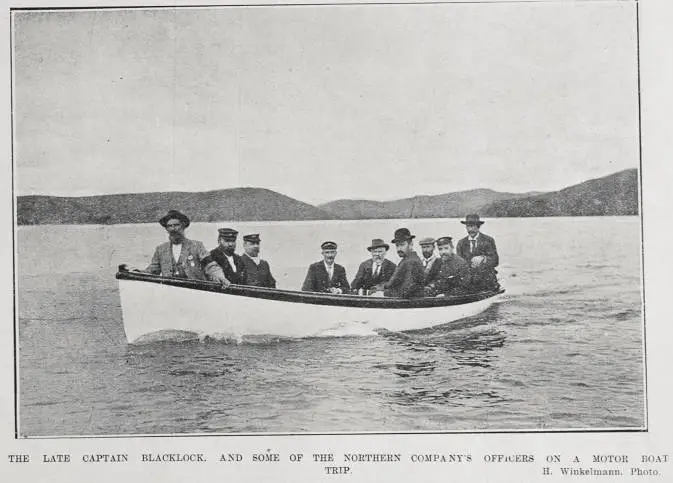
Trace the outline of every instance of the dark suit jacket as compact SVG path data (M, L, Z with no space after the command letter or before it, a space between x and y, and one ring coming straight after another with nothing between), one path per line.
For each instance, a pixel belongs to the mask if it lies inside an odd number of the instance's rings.
M214 261L218 263L222 269L226 278L232 283L237 284L242 284L245 279L245 265L239 255L233 253L233 258L236 268L236 272L234 272L221 246L219 246L209 252Z
M213 260L209 255L202 242L184 238L182 244L182 248L180 256L177 262L173 258L171 243L167 242L160 245L156 248L151 262L145 271L150 273L167 277L174 277L204 280L207 278L214 280L216 275L221 273L221 269Z
M265 287L276 288L276 281L271 273L269 265L265 260L260 260L258 266L245 252L241 257L245 267L245 280L242 282L246 285Z
M310 265L304 282L302 287L302 291L321 292L329 292L329 288L340 288L345 293L349 291L350 287L346 276L346 272L344 267L335 263L333 270L333 276L330 281L323 260Z
M415 298L424 296L424 268L421 261L416 253L411 253L410 255L402 259L398 265L392 277L384 286L384 295L388 297Z
M375 286L379 284L383 284L391 278L397 265L388 259L384 259L382 263L379 275L376 277L373 276L373 268L374 264L372 258L361 263L357 273L351 285L352 290L356 291L361 288L365 290L370 290Z
M441 267L441 258L437 256L432 262L431 264L424 267L424 285L428 285L437 279L439 275ZM423 259L419 257L419 258L423 264Z
M468 292L471 280L470 273L470 268L467 261L455 254L451 254L447 260L439 259L440 271L438 276L435 281L426 286L426 294L432 296L442 293L448 295Z
M486 258L483 268L493 269L499 265L499 258L495 242L493 238L480 232L479 234L474 252L470 253L470 246L469 237L462 238L458 243L456 249L456 253L469 263L474 256L485 256Z

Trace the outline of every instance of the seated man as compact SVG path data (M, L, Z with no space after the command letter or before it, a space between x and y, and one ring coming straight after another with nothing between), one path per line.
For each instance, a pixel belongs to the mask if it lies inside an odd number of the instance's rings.
M321 246L323 260L314 263L310 265L301 291L322 292L337 294L347 293L350 289L346 274L344 267L335 263L335 258L337 254L337 243L330 241L325 241Z
M420 259L424 267L424 284L426 286L436 280L439 274L441 263L440 257L435 254L435 239L430 237L420 239L419 243L422 255Z
M232 283L237 284L241 284L245 278L245 265L240 256L235 253L238 232L230 228L220 228L218 231L218 246L210 251L211 258L219 264L228 280Z
M418 256L413 249L413 239L415 236L410 234L409 230L405 228L396 229L392 242L396 245L397 252L401 259L392 276L384 285L384 296L388 297L411 298L424 297L424 271L423 266Z
M207 279L219 282L226 286L231 282L225 276L222 270L209 254L202 242L186 238L184 232L191 222L187 216L175 210L171 210L158 221L166 230L170 241L158 246L155 251L151 262L145 271L152 274L165 276L201 280Z
M385 258L390 246L380 239L373 239L371 245L367 249L371 254L371 258L361 263L357 273L351 285L351 289L356 293L361 289L365 295L370 293L383 290L383 284L390 279L395 270L396 264Z
M480 232L480 228L484 223L477 214L469 214L461 223L465 225L468 235L459 241L456 248L457 254L469 263L472 271L472 282L473 290L477 291L482 290L494 290L500 287L497 281L497 272L495 269L499 263L499 258L495 242L493 238Z
M243 236L244 246L244 253L241 257L244 264L245 281L243 279L243 284L247 285L272 288L276 288L276 281L272 275L270 269L268 262L259 258L260 244L261 240L258 234L250 234Z
M470 269L468 263L453 252L452 238L447 236L437 239L437 246L441 258L440 265L440 269L437 279L425 286L425 292L426 296L453 295L458 295L468 293L470 284Z

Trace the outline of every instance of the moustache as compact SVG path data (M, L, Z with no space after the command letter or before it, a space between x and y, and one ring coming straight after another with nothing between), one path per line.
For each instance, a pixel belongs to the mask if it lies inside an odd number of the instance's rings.
M399 256L403 258L405 256L406 252L402 250L398 250L397 253Z

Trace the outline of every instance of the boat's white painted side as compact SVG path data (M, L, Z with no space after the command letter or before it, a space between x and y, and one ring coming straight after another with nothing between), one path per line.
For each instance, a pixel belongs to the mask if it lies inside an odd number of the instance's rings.
M129 342L137 341L141 336L164 330L175 330L195 332L201 335L222 335L236 337L244 335L270 335L290 337L306 337L326 335L345 324L361 323L372 329L383 328L392 331L400 331L421 329L476 315L490 306L498 297L493 297L472 303L442 307L396 309L380 308L341 307L281 301L188 289L167 285L126 280L119 280L120 293L125 332Z

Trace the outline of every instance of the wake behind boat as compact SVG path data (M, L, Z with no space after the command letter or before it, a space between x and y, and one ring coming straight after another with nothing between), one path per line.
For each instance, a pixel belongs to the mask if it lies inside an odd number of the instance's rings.
M125 270L121 267L116 276L119 286L125 333L129 343L136 342L144 336L155 332L174 330L194 332L202 336L219 336L268 335L286 337L314 337L330 335L335 328L350 324L362 324L372 330L407 331L428 328L479 314L492 305L505 290L501 289L454 296L407 299L343 294L339 295L235 285L224 288L219 283L188 279L167 277Z

